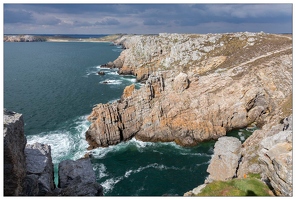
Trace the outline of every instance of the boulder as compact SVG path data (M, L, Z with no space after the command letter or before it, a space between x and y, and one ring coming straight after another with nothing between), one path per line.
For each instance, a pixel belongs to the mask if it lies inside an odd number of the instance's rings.
M75 161L69 160L65 160L59 163L59 182L58 186L61 190L61 196L103 196L103 189L101 185L96 182L96 177L94 172L89 158L83 158Z
M214 149L214 153L213 157L212 157L209 165L207 171L209 173L208 182L217 181L223 181L230 180L235 177L236 177L236 174L239 162L241 158L241 143L238 138L230 137L222 137L218 139L218 140L215 144Z
M26 139L24 133L24 123L22 114L17 113L5 110L4 108L3 124L4 126L3 134L4 138L3 148L4 152L3 157L4 155L4 196L16 196L21 195L22 189L23 191L22 182L26 175L26 165L24 151L26 143Z

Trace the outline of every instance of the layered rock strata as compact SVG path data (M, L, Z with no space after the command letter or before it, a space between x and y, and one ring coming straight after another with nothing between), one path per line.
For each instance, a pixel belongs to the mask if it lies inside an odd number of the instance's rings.
M17 113L8 111L4 109L4 196L102 196L103 194L102 186L97 183L93 169L89 158L82 159L75 161L68 160L61 162L59 174L60 178L59 183L60 187L56 187L54 183L54 172L51 154L51 148L49 145L37 143L33 144L26 144L26 138L24 134L24 124L22 115Z
M292 92L292 47L291 39L287 36L258 33L236 33L232 34L217 34L197 35L175 34L161 34L157 36L125 36L118 40L118 44L122 44L126 48L114 63L119 63L119 72L123 74L129 73L135 75L138 81L146 82L138 91L132 86L127 88L119 101L111 104L97 104L88 119L93 122L86 133L86 137L90 145L89 149L116 144L134 137L144 141L159 141L168 142L172 141L184 146L190 146L206 140L215 139L225 135L227 131L238 128L243 128L255 122L259 128L266 123L276 123L287 114L291 113L290 109L285 111L284 106L290 101Z

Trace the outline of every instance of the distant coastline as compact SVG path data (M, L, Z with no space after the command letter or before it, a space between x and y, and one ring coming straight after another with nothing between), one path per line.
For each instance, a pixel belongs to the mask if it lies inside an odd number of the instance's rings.
M5 42L112 42L117 39L121 37L125 34L119 34L105 35L107 34L98 35L68 34L53 35L47 34L42 35L41 33L40 35L34 34L5 34L3 40Z

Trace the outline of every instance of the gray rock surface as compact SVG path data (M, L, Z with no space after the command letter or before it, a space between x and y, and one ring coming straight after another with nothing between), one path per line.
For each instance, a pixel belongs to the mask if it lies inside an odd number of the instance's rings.
M49 145L37 143L32 144L27 144L25 150L27 170L27 176L25 180L24 189L24 196L44 196L52 193L55 188L54 179L54 171L51 154L51 149Z
M216 181L223 181L230 180L235 177L236 177L236 173L241 156L241 143L238 138L230 137L222 137L218 139L218 140L215 144L214 149L214 153L213 157L212 157L209 165L207 171L209 174L207 181L209 182Z
M65 160L59 163L59 183L58 187L61 188L61 196L103 196L103 189L101 185L96 182L96 177L94 172L89 158L84 158L75 161L69 160Z
M3 121L4 125L3 135L4 137L4 170L4 196L17 196L21 194L22 190L22 182L26 175L26 167L24 151L26 143L26 139L24 133L24 124L22 115L18 113L8 111L4 109Z

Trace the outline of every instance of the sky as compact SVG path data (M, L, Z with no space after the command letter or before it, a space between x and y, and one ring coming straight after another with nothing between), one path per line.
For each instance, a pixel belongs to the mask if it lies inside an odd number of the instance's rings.
M5 2L3 5L4 20L3 25L4 34L104 34L127 33L141 34L174 33L210 33L247 32L286 33L292 33L292 3L271 3L251 4L241 3L237 4L215 3L208 4L180 3L143 3L139 4L131 3L99 3L95 4L91 3L86 4L78 3L71 4L67 3L56 4L52 3L48 4L40 3L28 4L30 3L22 4Z

